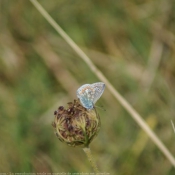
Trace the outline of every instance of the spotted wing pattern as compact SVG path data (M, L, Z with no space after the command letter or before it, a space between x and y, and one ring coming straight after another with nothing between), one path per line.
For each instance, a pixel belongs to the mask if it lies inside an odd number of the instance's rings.
M90 84L86 84L80 87L77 91L77 96L80 100L81 103L84 107L88 109L92 109L94 106L94 105L101 96L103 93L105 88L105 84L101 82L97 82L99 83Z

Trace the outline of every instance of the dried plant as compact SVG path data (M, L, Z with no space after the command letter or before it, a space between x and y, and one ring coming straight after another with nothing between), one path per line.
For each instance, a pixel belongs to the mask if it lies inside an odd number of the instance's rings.
M86 154L95 172L99 172L95 163L93 159L89 145L93 139L98 133L100 129L100 117L95 108L94 107L91 111L83 107L79 101L80 100L74 100L74 102L69 102L68 104L68 108L66 109L62 106L61 106L54 112L55 118L53 123L52 124L55 130L56 135L60 141L65 142L67 145L75 147L76 146L81 146Z

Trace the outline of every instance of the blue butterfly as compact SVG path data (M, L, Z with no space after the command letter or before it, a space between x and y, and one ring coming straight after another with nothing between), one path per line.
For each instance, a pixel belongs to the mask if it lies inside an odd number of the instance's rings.
M88 84L82 85L77 91L77 97L78 97L80 101L84 108L85 107L87 109L93 109L94 107L94 105L101 96L103 93L105 88L105 84L102 82L97 82L99 83Z

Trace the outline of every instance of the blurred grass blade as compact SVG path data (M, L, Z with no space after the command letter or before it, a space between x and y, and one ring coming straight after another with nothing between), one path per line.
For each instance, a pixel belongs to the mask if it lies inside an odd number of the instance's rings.
M149 127L139 114L135 111L132 107L117 91L102 73L101 71L96 68L96 67L89 58L74 42L62 29L51 17L36 0L30 0L32 3L42 15L55 29L66 41L74 50L85 62L88 65L92 72L94 72L99 79L106 84L106 86L109 90L114 96L128 112L138 124L148 135L157 146L167 158L175 168L175 159L166 147L157 136Z
M174 131L175 133L175 127L173 121L171 119L171 123Z

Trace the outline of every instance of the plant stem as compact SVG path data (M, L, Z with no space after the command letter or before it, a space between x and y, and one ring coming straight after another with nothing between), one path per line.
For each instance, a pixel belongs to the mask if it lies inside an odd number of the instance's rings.
M175 127L173 121L171 119L171 123L174 131L175 133Z
M92 167L95 172L95 173L99 173L99 171L96 164L92 155L92 153L89 147L87 147L83 148L83 149L86 155L87 156L90 163Z

